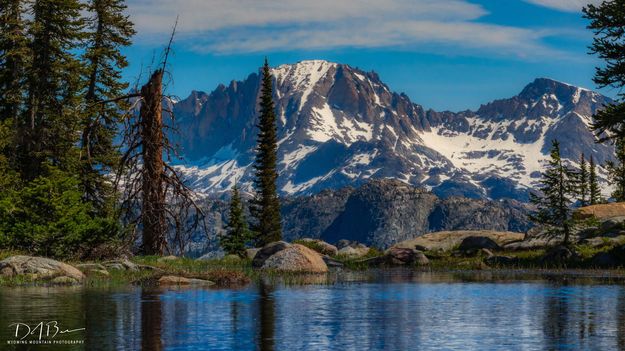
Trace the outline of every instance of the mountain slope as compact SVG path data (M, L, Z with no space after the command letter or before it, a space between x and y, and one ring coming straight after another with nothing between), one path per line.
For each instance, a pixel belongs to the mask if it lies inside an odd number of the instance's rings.
M482 106L478 110L458 113L427 111L404 95L392 92L374 72L365 72L347 65L315 60L274 68L276 109L278 116L280 191L285 195L310 194L326 189L362 184L370 179L391 178L430 189L439 196L459 195L476 198L512 198L527 200L527 189L534 184L547 154L551 139L556 138L561 142L563 155L574 165L581 152L602 162L612 157L613 151L610 146L595 144L595 138L588 127L593 113L610 99L591 91L543 78L535 80L518 95L509 99L498 100ZM249 190L252 174L253 150L257 131L255 126L256 104L260 80L255 72L242 81L232 81L228 87L221 85L211 93L194 92L187 98L175 104L174 109L182 135L180 139L186 161L179 166L195 189L208 194L219 194L237 182Z

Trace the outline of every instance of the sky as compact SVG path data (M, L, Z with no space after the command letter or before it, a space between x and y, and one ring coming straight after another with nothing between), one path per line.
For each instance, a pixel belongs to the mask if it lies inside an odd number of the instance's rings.
M537 77L546 77L587 88L598 90L592 80L595 68L601 61L587 53L593 38L580 9L588 2L597 4L602 0L128 0L128 13L138 32L131 47L124 49L130 64L124 75L128 81L135 82L145 76L146 70L160 60L177 16L178 24L168 69L171 74L167 86L168 93L184 98L193 90L210 92L220 84L227 84L232 80L244 80L251 72L256 72L267 56L272 66L312 59L322 59L376 72L392 91L407 93L412 101L428 108L456 111L472 109L495 99L513 96ZM602 93L612 97L617 93L609 89L601 89Z

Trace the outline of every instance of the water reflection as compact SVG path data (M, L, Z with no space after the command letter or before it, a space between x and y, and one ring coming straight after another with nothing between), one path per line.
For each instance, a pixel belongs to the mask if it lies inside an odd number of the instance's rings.
M28 347L6 345L5 341L12 335L7 324L18 321L33 323L42 320L56 320L70 328L87 328L79 335L86 343L72 348L78 350L265 350L299 349L314 350L350 350L373 349L405 350L418 349L507 349L518 350L605 349L625 349L625 287L619 284L592 283L538 278L520 281L503 280L489 276L483 278L440 274L410 272L406 274L384 272L377 276L369 274L360 280L352 276L333 284L292 286L266 281L239 290L149 289L144 290L137 288L108 290L73 288L53 288L0 289L0 349L20 350ZM64 350L68 348L51 346L46 350Z

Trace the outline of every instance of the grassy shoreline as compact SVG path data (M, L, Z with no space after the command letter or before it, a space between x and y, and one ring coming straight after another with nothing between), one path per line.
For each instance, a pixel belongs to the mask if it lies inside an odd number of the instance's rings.
M229 288L242 286L265 279L297 282L302 281L323 282L323 279L314 279L311 274L262 270L254 269L250 259L236 259L226 258L218 260L198 260L187 258L178 258L170 260L164 260L156 256L135 256L129 260L135 264L150 266L157 269L135 271L110 269L107 276L95 273L86 273L87 278L82 284L87 287L112 287L128 285L151 286L163 275L171 275L209 280L214 282L216 288ZM620 278L625 278L625 268L604 269L592 266L590 260L597 253L609 250L612 246L595 248L578 244L575 248L580 258L567 266L543 264L541 260L546 251L545 249L518 251L497 251L495 255L513 257L515 264L487 266L484 262L485 256L481 254L470 256L459 255L456 251L434 252L425 252L430 262L427 266L410 266L402 268L416 272L508 272L513 275L519 272L530 272L534 274L550 274ZM362 258L351 258L338 256L334 258L344 264L343 268L331 270L330 275L339 272L365 272L377 269L368 266ZM36 281L23 276L0 278L0 287L25 286L47 286L46 281ZM0 260L21 253L12 251L0 251ZM384 253L377 251L364 258L375 257ZM65 262L71 265L83 263L102 263L70 261Z

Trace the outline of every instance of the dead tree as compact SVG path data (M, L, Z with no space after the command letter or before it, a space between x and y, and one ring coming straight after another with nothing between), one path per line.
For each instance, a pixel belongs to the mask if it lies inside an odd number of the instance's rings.
M142 150L141 149L143 163L142 182L141 186L143 195L141 214L143 245L143 254L163 254L167 246L166 235L167 231L166 214L166 194L164 190L165 169L163 158L163 129L162 106L162 85L163 71L159 69L152 74L148 83L141 88L142 103L139 122L141 126L140 131Z
M139 98L134 104L140 106L139 113L131 113L125 120L123 136L123 144L125 148L117 173L116 186L124 189L122 208L126 222L133 227L140 229L142 238L141 253L148 255L183 254L190 235L204 224L202 211L196 203L194 193L186 186L176 170L169 163L173 156L179 157L176 149L167 136L174 131L175 120L173 111L163 109L163 105L167 98L163 94L163 83L164 69L158 69L151 75L149 80L140 90ZM171 122L166 124L164 116Z

